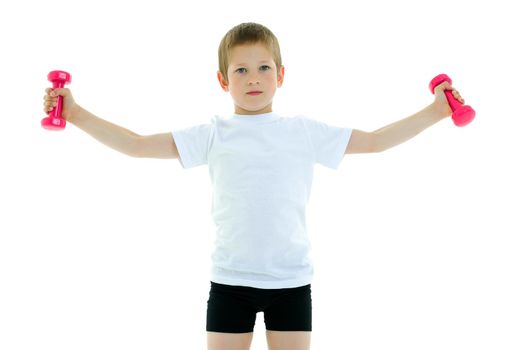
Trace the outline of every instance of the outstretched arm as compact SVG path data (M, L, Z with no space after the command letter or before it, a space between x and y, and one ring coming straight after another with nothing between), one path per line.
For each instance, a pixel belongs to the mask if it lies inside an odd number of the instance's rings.
M83 130L102 143L120 152L133 157L146 158L157 158L162 159L179 158L178 150L170 133L165 133L149 135L140 135L96 116L81 107L79 107L70 121L75 125Z
M346 150L345 154L358 153L366 153L381 152L400 144L412 138L427 128L433 125L439 121L451 115L452 112L449 106L444 93L445 89L452 90L453 94L463 104L463 100L458 91L453 88L447 81L435 87L435 99L433 103L411 116L388 125L372 132L366 132L358 130L353 131Z
M44 111L47 113L53 109L57 102L57 96L60 95L64 97L64 106L62 111L62 115L69 122L73 124L103 144L122 153L133 157L154 158L159 158L163 159L172 158L179 158L178 149L170 133L166 133L143 136L98 117L80 106L76 103L69 88L59 88L55 89L47 88L44 98Z

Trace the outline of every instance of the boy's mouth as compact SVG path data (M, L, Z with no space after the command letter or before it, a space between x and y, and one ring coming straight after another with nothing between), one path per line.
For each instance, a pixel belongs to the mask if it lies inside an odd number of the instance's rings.
M251 91L247 93L248 95L255 96L263 93L261 92L263 91Z

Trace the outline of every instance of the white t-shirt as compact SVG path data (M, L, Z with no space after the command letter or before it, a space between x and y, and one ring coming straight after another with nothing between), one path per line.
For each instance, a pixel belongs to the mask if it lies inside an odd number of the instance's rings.
M216 227L216 238L211 280L216 283L268 289L291 288L310 284L313 274L313 268L309 255L310 248L305 219L305 210L310 194L315 162L336 170L344 156L345 150L353 129L333 126L301 116L283 117L272 112L258 115L233 115L226 118L215 116L211 122L173 131L172 135L180 155L179 161L184 169L208 164L213 193L211 213Z

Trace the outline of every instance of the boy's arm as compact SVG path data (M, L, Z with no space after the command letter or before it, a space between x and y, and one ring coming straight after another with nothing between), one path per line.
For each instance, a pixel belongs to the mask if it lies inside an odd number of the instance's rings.
M448 114L440 111L434 103L413 115L374 131L376 152L381 152L398 145L412 138L424 130L448 116Z
M109 122L94 115L78 105L68 120L70 122L91 136L107 146L129 156L137 156L139 152L139 135L129 130Z
M62 115L65 119L105 145L127 155L134 157L164 158L178 158L179 154L174 141L170 133L142 136L122 127L109 122L94 115L76 103L69 88L47 88L44 98L44 112L49 113L57 104L58 96L63 96L63 104Z
M105 145L129 156L144 158L159 158L163 159L178 158L179 154L171 133L167 133L144 136L135 133L129 130L109 122L94 115L80 106L78 106L69 121Z
M160 134L151 135L145 136L139 136L139 143L137 157L148 158L171 159L175 158L179 158L179 154L178 150L171 133L162 133Z
M366 132L358 130L354 130L346 148L345 154L381 152L400 144L414 137L422 131L438 122L451 114L451 110L447 102L443 91L446 89L453 90L453 95L463 103L463 100L457 91L451 87L447 82L437 86L435 91L436 97L434 102L422 110L406 118L388 125L372 132Z

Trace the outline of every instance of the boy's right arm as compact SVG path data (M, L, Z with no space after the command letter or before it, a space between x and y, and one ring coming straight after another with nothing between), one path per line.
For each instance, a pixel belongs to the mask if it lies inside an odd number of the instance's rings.
M75 125L102 143L116 150L132 157L147 158L158 158L162 159L179 158L179 153L171 133L165 133L143 136L97 117L86 110L79 106L71 121Z
M54 89L55 96L51 95L52 89L46 89L46 95L44 98L44 111L48 112L56 105L57 95L62 95L64 98L62 116L69 122L75 125L102 143L120 152L133 157L150 158L160 158L164 159L173 158L178 158L179 154L171 133L167 133L145 136L139 135L129 130L109 122L94 115L80 106L76 104L69 89L64 88L62 89Z

